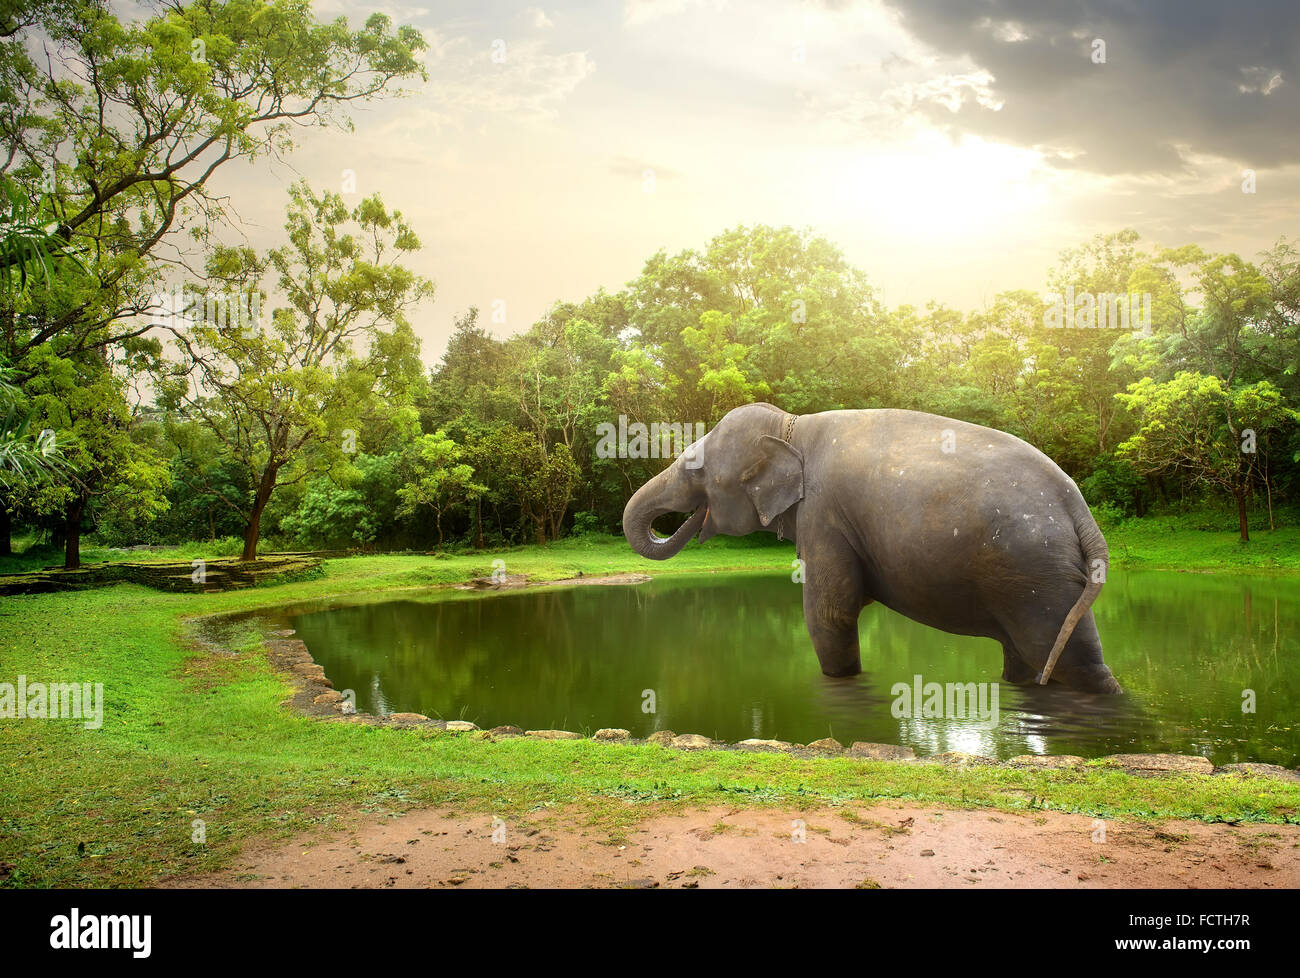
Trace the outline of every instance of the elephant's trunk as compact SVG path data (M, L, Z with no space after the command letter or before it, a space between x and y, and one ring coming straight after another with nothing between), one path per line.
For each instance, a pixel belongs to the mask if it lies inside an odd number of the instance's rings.
M662 560L675 556L700 529L707 515L707 507L703 505L675 505L673 489L678 474L672 467L642 486L626 505L623 517L623 526L625 537L636 552L649 559ZM661 537L655 533L652 524L655 519L670 512L683 512L692 509L696 511L670 537Z

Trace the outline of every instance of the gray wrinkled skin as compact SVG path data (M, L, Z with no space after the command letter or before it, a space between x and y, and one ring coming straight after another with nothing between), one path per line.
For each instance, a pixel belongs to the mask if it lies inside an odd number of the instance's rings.
M1003 645L1003 680L1019 684L1041 681L1055 643L1062 647L1049 673L1051 682L1090 692L1116 693L1122 690L1105 663L1090 604L1100 590L1108 555L1105 541L1075 483L1043 453L1007 433L947 418L904 410L833 411L799 417L789 445L781 439L787 414L769 404L751 404L731 411L694 448L646 484L628 501L623 518L624 533L635 551L651 559L666 559L678 553L690 538L780 531L795 542L805 563L803 597L806 624L823 672L834 677L861 672L857 621L862 608L875 601L914 620L950 633L991 637ZM678 531L665 539L654 532L652 522L666 513L693 513Z

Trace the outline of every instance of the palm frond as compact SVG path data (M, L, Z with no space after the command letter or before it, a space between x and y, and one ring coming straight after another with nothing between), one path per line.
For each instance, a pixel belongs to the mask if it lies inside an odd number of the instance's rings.
M6 298L12 304L16 294L26 290L32 281L48 287L54 280L54 266L57 261L69 261L85 273L85 268L72 248L61 238L54 227L46 227L33 218L28 198L11 181L0 181L0 273Z

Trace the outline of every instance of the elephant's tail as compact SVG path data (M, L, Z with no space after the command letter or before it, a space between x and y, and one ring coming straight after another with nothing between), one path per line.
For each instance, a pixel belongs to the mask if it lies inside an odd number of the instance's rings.
M1040 684L1046 685L1063 650L1080 619L1088 612L1103 586L1108 568L1108 546L1077 486L1072 486L1074 491L1069 495L1069 506L1086 564L1085 573L1087 580L1083 591L1065 618L1039 679Z

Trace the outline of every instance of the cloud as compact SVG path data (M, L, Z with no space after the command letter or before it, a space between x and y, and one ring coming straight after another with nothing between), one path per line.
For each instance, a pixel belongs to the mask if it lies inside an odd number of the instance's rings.
M954 112L951 98L919 98L912 106L938 126L1037 149L1054 165L1106 174L1186 173L1194 156L1208 156L1259 169L1283 166L1300 153L1300 91L1287 81L1300 75L1300 4L1266 4L1242 8L1206 0L1146 0L1137 4L1116 0L985 0L977 5L953 0L883 0L897 11L902 28L945 59L966 59L989 76L989 98L963 97ZM1105 42L1105 63L1093 62L1096 38Z
M1003 101L996 96L991 86L994 77L984 70L959 74L949 74L931 78L919 83L906 83L886 91L885 97L909 108L916 106L938 106L946 109L951 113L958 113L966 104L973 103L993 111L1000 111Z
M911 139L917 130L949 128L947 123L971 105L996 113L1003 107L1003 98L994 90L992 73L958 64L924 65L891 55L880 63L879 69L869 65L854 65L829 85L804 90L800 95L808 114L817 119L829 136L856 142L866 138L877 144Z
M534 121L553 117L561 103L595 71L595 63L585 51L551 53L541 41L493 41L491 45L474 44L464 37L441 44L436 69L431 71L427 97L422 98L424 112L436 126L469 124L486 116L504 115Z
M701 5L706 0L625 0L623 16L625 26L639 26L669 16L679 14L692 7Z
M545 30L553 27L554 23L540 7L529 7L520 12L520 18L534 30Z
M339 16L346 16L354 29L362 24L372 13L381 13L387 16L396 24L404 24L430 16L432 12L430 7L399 0L388 3L376 3L370 2L362 6L350 0L313 0L313 13L320 21L330 21Z

